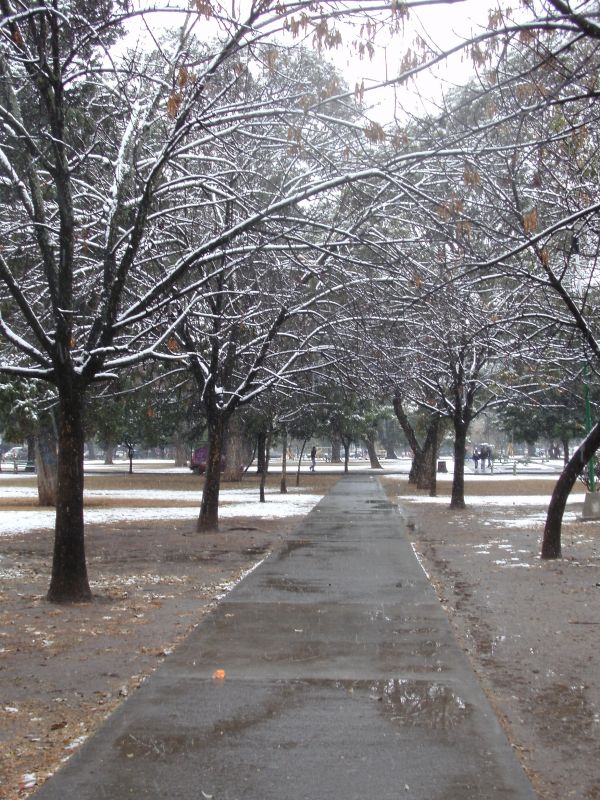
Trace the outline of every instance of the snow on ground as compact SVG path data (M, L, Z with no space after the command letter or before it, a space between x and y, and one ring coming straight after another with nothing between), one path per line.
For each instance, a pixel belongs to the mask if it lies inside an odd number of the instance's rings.
M562 460L544 460L535 457L525 462L520 457L503 461L495 460L493 470L487 468L485 472L475 471L472 459L467 459L465 465L465 475L472 479L488 479L491 474L508 478L516 470L517 475L526 473L530 479L537 476L543 477L549 474L560 474L563 467ZM189 467L174 467L172 461L154 459L133 459L133 471L138 474L190 474ZM100 460L85 460L85 471L97 473L127 473L129 468L129 460L118 459L111 465L106 465ZM372 470L375 474L395 473L408 473L413 460L407 456L396 459L381 459L382 470ZM315 471L327 473L343 473L344 464L335 464L317 459ZM371 472L368 461L351 457L349 464L349 471ZM452 480L453 464L453 457L440 456L440 460L445 462L448 472L438 474L438 480ZM15 478L17 473L12 473L12 462L4 462L3 471ZM302 462L301 472L305 473L309 471L310 461L306 456ZM281 467L281 459L272 459L270 463L274 472ZM293 472L297 466L297 461L288 461L288 469ZM29 473L18 472L18 474L30 477Z
M468 507L479 507L518 508L523 510L523 515L518 517L508 517L494 518L492 514L483 525L489 526L521 529L526 528L536 527L545 523L548 504L550 499L549 495L496 496L485 496L465 495L465 502ZM449 496L436 497L417 496L401 496L400 503L429 503L449 505ZM567 503L569 505L584 503L585 495L572 493L569 497ZM575 522L580 515L573 510L566 510L563 516L564 522Z
M468 507L491 507L490 516L483 524L487 526L497 526L505 528L526 528L537 527L546 523L546 514L550 500L550 495L546 494L520 495L471 495L465 494L465 502ZM435 497L429 497L422 495L404 495L399 498L401 503L435 503L439 505L448 505L450 501L449 496ZM505 516L494 518L493 507L505 509L509 508L513 509L517 508L523 512L518 516ZM585 499L585 494L572 492L567 501L568 506L582 505ZM576 522L580 515L580 508L576 511L572 509L564 511L563 522ZM520 476L503 476L503 478L521 480ZM486 477L469 475L469 480L478 477ZM548 477L527 475L528 480L532 477Z
M465 494L465 503L469 506L497 506L505 508L508 506L520 507L527 506L532 507L547 506L550 499L549 494L539 495L526 495L520 496L498 495L482 496ZM431 503L448 505L450 500L449 496L444 496L430 497L422 495L418 496L403 496L400 498L402 502L408 502ZM579 503L583 503L585 498L584 494L572 493L567 500L568 504Z
M89 524L108 524L121 521L175 519L194 521L198 517L201 495L197 491L126 490L91 490L85 492L85 497L103 496L122 501L126 499L147 499L167 501L177 500L195 504L182 507L133 507L87 508L84 512L85 522ZM307 514L321 499L322 495L289 491L285 496L275 490L266 492L266 502L260 504L257 489L224 490L220 493L221 503L219 511L220 517L227 518L242 516L266 519L274 519ZM55 513L53 509L26 510L12 509L0 510L0 536L10 536L36 529L54 529ZM4 498L31 498L33 504L37 501L37 489L33 487L6 487L1 490Z
M494 505L503 507L510 506L532 506L547 505L550 499L550 494L536 495L493 495L487 496L471 495L465 494L465 502L470 506L479 505L485 506ZM445 504L449 504L450 499L448 495L442 496L430 497L423 495L408 496L402 495L400 500L412 502L424 502ZM572 493L568 499L568 503L584 503L585 494Z
M85 491L85 497L92 501L94 497L111 498L118 502L147 500L169 502L177 501L188 504L183 507L155 507L147 508L119 506L108 508L86 508L85 514L86 523L105 524L128 520L183 519L193 521L197 516L201 499L200 491L170 490L105 490L95 489ZM259 503L256 487L232 490L222 489L220 514L223 518L241 516L271 519L307 514L319 501L322 495L289 492L286 496L274 490L267 491L267 503ZM518 518L504 519L490 519L488 524L522 528L540 524L545 518L545 510L549 499L547 495L506 496L465 496L466 504L472 506L523 507L523 515ZM53 529L55 512L51 509L13 510L0 510L0 536L9 536L35 529ZM4 476L12 482L32 478L29 473L0 472L0 493L6 499L31 499L33 506L37 501L37 489L33 486L2 486ZM165 462L151 462L135 461L135 472L189 473L189 469L165 466ZM387 472L409 472L410 458L384 462L384 470L373 472L379 474ZM527 478L548 478L548 471L558 471L560 466L541 462L532 466L538 473L528 471ZM402 502L424 502L448 504L448 497L404 496ZM86 462L86 467L105 472L122 472L128 465L123 462L107 468L97 462ZM446 459L449 472L437 475L440 482L452 481L453 459ZM469 481L490 480L490 473L472 473L467 466ZM343 467L317 462L317 471L341 471ZM506 480L520 480L523 475L497 472L496 476ZM569 503L584 503L584 494L571 494ZM366 471L365 462L351 462L350 469ZM575 512L567 511L564 521L575 521Z
M173 501L171 500L199 501L202 494L201 487L197 490L166 490L156 489L146 490L130 488L122 490L108 489L99 489L85 490L84 494L85 498L103 497L119 499ZM22 486L2 487L0 490L3 498L30 498L37 503L37 486ZM250 488L235 490L221 490L219 495L222 502L240 502L240 498L247 497L258 497L258 489Z

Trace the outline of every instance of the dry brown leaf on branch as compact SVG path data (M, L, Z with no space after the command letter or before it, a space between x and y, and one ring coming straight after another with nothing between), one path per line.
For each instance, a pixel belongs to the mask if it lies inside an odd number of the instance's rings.
M529 234L533 233L537 230L539 221L538 213L537 208L533 207L530 211L523 213L523 226L525 233Z

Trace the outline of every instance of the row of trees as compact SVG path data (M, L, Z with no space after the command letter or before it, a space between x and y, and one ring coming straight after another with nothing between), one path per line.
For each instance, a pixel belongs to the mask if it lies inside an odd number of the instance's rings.
M386 22L398 31L416 2L351 6L335 3L252 3L246 12L214 13L210 2L184 4L181 26L153 48L126 48L119 41L132 19L153 17L123 0L0 3L0 173L2 248L0 255L0 369L6 375L48 384L56 405L58 434L58 501L50 599L60 601L89 598L83 536L83 474L84 412L91 395L150 361L174 387L193 380L193 408L201 409L208 429L210 451L198 528L217 525L221 454L226 430L241 408L284 397L283 420L300 404L318 402L321 384L334 380L342 393L393 399L401 422L408 401L430 412L430 429L416 465L435 454L440 420L450 419L455 431L457 464L461 464L469 424L478 414L518 392L531 399L555 373L560 388L587 358L593 371L600 351L589 309L594 299L598 204L595 200L598 12L594 3L528 2L518 22L498 11L490 16L488 29L461 44L478 68L473 83L449 98L442 113L414 120L401 115L388 127L368 116L362 86L351 91L317 51L341 43L340 19L362 21L367 38ZM426 48L400 63L398 84L441 58ZM453 487L452 506L465 504L460 466ZM548 368L546 381L535 368L542 353ZM199 29L211 30L211 41L200 38Z

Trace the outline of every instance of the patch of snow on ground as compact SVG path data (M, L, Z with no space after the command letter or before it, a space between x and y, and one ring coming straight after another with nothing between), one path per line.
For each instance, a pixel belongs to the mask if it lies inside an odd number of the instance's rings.
M544 525L546 520L546 510L542 512L532 513L529 515L516 518L508 518L500 519L490 518L489 524L499 527L518 528L529 527L533 525ZM566 511L563 516L563 522L568 523L577 521L578 515L574 512Z
M491 527L499 527L519 529L528 528L545 524L547 509L550 497L546 495L525 495L512 497L498 496L465 496L466 507L503 507L507 509L517 508L523 512L517 517L507 517L503 518L491 516L482 524ZM449 497L401 496L398 502L449 504ZM563 521L567 523L578 521L578 514L573 510L564 512ZM568 504L583 504L585 495L581 494L571 494L568 499Z
M85 490L84 496L89 498L96 497L102 497L143 500L147 499L168 501L173 500L200 500L202 493L202 486L197 489L183 490L168 490L154 489L150 490L129 488L121 490L109 489L99 489ZM37 502L38 492L36 486L11 486L2 488L2 497L7 498L31 498ZM240 498L254 497L258 499L258 489L249 487L243 489L221 490L219 495L222 502L239 502ZM281 497L280 492L276 489L265 489L266 496L274 496ZM288 489L288 496L298 495L307 496L300 491Z
M222 492L221 500L227 504L219 508L220 518L247 517L274 519L307 514L322 499L322 495L312 494L292 494L282 495L277 492L267 493L267 501L260 504L256 490L231 490ZM121 521L173 519L195 520L199 512L200 498L197 507L180 508L168 507L139 508L141 507L91 508L84 511L85 522L89 524L108 524ZM12 509L0 511L0 536L10 536L36 529L54 529L55 511L50 509L20 511ZM155 499L166 499L156 492L149 492L148 495ZM127 497L140 498L138 492L128 492ZM194 493L178 493L178 494L194 496Z
M502 495L488 496L467 496L465 498L465 502L467 506L489 506L491 505L509 507L518 506L547 506L550 499L550 495L528 495L507 497ZM411 502L426 503L449 504L450 498L447 496L427 497L429 496L414 496L399 496L399 502ZM576 503L583 503L585 498L584 494L572 494L568 497L568 504Z

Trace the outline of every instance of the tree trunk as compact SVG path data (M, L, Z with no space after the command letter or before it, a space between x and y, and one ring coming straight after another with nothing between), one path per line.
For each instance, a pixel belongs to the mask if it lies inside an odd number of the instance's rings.
M543 536L541 554L542 559L556 559L561 557L561 533L562 521L567 500L573 486L582 470L588 463L600 446L600 420L594 426L582 443L575 451L563 471L556 484L549 504Z
M184 467L188 465L188 448L185 443L180 441L175 441L175 460L174 467Z
M437 453L438 418L436 417L430 421L427 431L426 438L420 453L419 468L417 475L417 488L421 490L431 490L435 491L435 461Z
M366 441L368 454L370 462L370 468L375 469L383 469L379 461L376 451L375 445L376 431L371 431L367 434Z
M341 442L340 437L336 435L332 437L331 444L331 452L332 450L331 459L331 463L341 463Z
M207 430L208 430L208 450L205 479L200 512L197 524L197 532L218 530L219 519L218 515L221 472L221 464L225 431L226 427L226 421L222 414L214 413L209 415Z
M57 447L56 430L52 424L53 420L47 419L36 438L36 462L39 506L50 506L55 507L57 503Z
M245 444L239 416L240 415L234 414L229 423L226 441L224 445L225 465L222 476L222 481L227 482L236 482L241 480L243 474L245 461L247 457Z
M424 469L423 460L423 455L420 449L417 453L413 452L413 458L410 469L408 479L409 484L413 484L418 485L420 480L420 476Z
M115 448L115 444L113 440L108 440L105 444L104 465L113 465L114 454Z
M426 461L426 466L427 480L429 491L429 495L433 497L437 496L437 459L439 451L440 418L436 415L432 419L428 436L431 431L431 443L428 451L429 455Z
M304 438L299 456L297 469L296 480L296 487L298 487L300 483L301 466L303 455L306 445L308 438Z
M26 472L35 472L35 449L36 451L35 442L35 435L30 435L26 437L27 453L27 459L25 469Z
M84 542L83 498L84 476L83 470L84 430L83 422L84 392L72 381L59 387L58 463L56 524L51 581L47 597L49 601L60 603L90 601L91 595L87 573Z
M426 454L423 449L419 444L415 433L403 408L401 395L396 391L393 401L393 405L396 416L410 448L413 454L413 459L409 475L408 482L418 486L422 482L425 465Z
M185 440L185 437L182 431L176 429L175 434L175 439L174 443L175 449L175 467L184 467L188 465L189 453L189 449Z
M265 466L261 476L259 498L261 503L265 503L265 487L269 466L271 445L272 433L272 427L270 427L266 437L265 446Z
M287 427L283 424L282 431L282 468L280 486L280 493L284 494L287 493L287 458L288 438Z
M346 439L342 436L342 443L344 450L344 473L348 474L349 470L349 461L350 453L351 439Z
M257 439L257 474L262 474L266 467L266 445L267 433L263 431L258 434Z
M381 442L386 452L385 459L397 459L398 457L395 451L394 433L396 432L392 430L391 420L383 419L380 424L380 436Z
M565 466L569 463L569 439L564 437L561 441L563 448L563 462Z
M465 509L464 488L464 475L466 448L466 439L468 426L460 420L454 420L454 427L455 434L454 445L454 466L452 492L450 506L451 509Z
M88 454L88 458L91 460L96 460L97 456L96 457L95 443L93 439L90 439L87 443Z
M128 449L129 469L129 475L133 474L133 459L134 451L133 447L129 447Z

